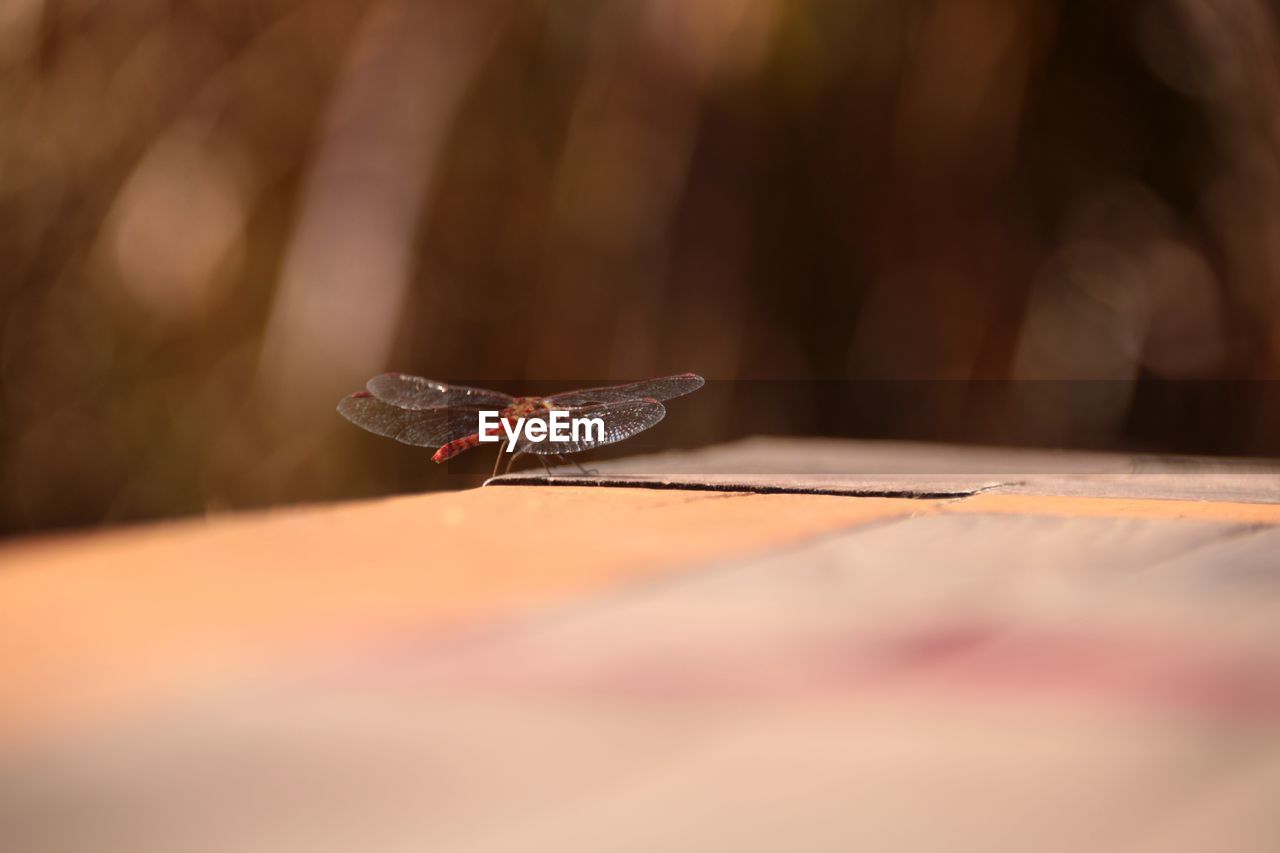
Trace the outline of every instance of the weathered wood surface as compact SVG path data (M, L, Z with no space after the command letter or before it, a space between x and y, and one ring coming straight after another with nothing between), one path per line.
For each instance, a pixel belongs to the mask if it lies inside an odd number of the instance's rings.
M510 851L546 850L1273 851L1280 846L1280 503L1265 502L1266 482L1196 484L1195 464L1182 462L1178 489L1139 497L998 490L939 500L555 485L497 488L226 517L8 544L0 552L0 821L7 849L39 851L411 850ZM804 460L819 475L837 458L904 465L886 448L746 444L770 450L786 482ZM940 466L921 455L917 472L891 471L894 482L916 488ZM985 470L992 462L952 449L951 463ZM742 444L700 457L734 459ZM1033 479L1003 467L1000 480Z
M697 451L640 456L600 463L597 477L582 477L574 467L558 467L553 471L560 482L596 485L770 490L857 495L960 496L985 491L1014 494L1269 502L1280 502L1280 464L1269 460L1223 459L978 447L883 441L854 442L831 439L788 439L758 437ZM546 483L543 469L537 467L490 481L495 484Z

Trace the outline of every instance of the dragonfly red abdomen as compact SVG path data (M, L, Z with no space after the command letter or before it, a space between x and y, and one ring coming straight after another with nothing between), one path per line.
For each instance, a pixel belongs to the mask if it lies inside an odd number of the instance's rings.
M462 437L449 442L438 448L432 457L432 462L442 463L480 444L480 435L477 433L472 435Z

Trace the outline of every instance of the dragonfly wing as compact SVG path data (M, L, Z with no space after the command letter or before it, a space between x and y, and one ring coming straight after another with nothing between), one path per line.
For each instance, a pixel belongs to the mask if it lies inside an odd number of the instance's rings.
M472 406L502 409L511 404L513 399L510 395L495 391L452 385L420 377L398 373L387 373L371 378L366 385L368 392L381 401L403 409L418 411L449 407Z
M367 391L361 391L345 398L338 405L338 411L351 422L370 432L410 445L437 448L455 439L478 433L479 407L455 407L415 410L398 407L382 400Z
M706 383L702 377L692 373L687 373L621 385L587 389L562 393L546 398L546 402L557 407L578 407L596 404L649 399L659 401L664 401L685 395L701 388Z
M655 400L629 400L621 402L593 405L568 410L570 418L600 418L603 423L603 437L594 429L581 430L578 440L554 441L549 438L539 442L530 441L523 430L515 449L520 452L538 455L547 455L576 453L624 440L657 424L665 415L665 409L661 403ZM551 411L543 410L526 416L526 429L530 420L550 421Z

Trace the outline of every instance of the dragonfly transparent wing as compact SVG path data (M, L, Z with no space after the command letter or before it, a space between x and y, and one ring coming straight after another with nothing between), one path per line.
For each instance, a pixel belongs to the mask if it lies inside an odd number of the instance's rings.
M455 439L478 433L479 410L484 406L458 406L419 410L398 407L382 400L367 391L359 391L339 402L338 411L351 422L370 432L410 445L437 448Z
M702 387L705 381L702 377L691 373L687 373L621 385L579 390L558 394L545 398L547 403L559 407L577 407L597 404L649 399L661 402L685 395Z
M629 400L621 402L600 404L576 408L564 407L570 418L600 418L603 423L603 436L583 423L578 440L556 441L549 439L537 443L526 438L529 420L541 420L549 423L552 411L542 410L526 416L525 428L515 449L520 452L538 455L547 455L576 453L624 440L659 423L665 415L665 409L661 403L655 400Z
M465 406L500 409L509 406L514 399L509 395L495 391L452 385L420 377L398 373L387 373L371 378L366 385L368 392L381 401L403 409L417 411Z

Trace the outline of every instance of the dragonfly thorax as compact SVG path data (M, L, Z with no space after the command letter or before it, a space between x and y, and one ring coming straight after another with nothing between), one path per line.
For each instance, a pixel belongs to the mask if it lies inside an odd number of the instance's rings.
M518 397L500 413L503 418L517 418L526 416L535 412L551 408L542 397Z

